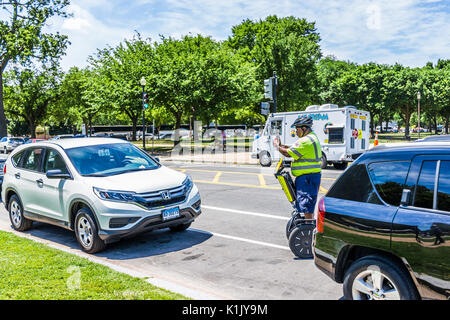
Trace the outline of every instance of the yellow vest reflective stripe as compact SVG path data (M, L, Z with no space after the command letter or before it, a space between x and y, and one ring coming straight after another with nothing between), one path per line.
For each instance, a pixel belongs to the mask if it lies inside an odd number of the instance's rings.
M291 166L291 171L294 176L299 176L304 174L315 173L321 172L321 159L322 155L321 150L320 143L316 135L312 132L305 137L300 138L293 146L288 149L288 153L293 159Z

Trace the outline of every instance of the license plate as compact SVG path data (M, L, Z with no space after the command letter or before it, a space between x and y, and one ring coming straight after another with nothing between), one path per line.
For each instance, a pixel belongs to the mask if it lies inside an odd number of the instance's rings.
M180 216L180 212L178 207L174 208L165 210L162 210L162 220L165 221L177 218Z

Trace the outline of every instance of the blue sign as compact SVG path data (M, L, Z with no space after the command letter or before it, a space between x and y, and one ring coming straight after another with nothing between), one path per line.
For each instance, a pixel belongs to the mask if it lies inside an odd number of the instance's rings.
M328 120L328 114L322 114L318 113L316 114L300 115L299 114L299 118L302 117L306 117L304 118L308 117L313 119L314 120Z

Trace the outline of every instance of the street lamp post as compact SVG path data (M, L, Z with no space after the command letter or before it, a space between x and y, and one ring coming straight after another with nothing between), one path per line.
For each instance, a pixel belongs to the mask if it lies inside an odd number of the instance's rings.
M144 102L146 80L143 76L140 81L140 85L142 86L142 110L143 114L142 115L143 119L142 128L143 146L143 150L145 151L145 100Z
M420 120L420 103L421 95L420 91L417 92L418 108L418 130L419 134L418 136L420 140L420 132L421 128L420 125L421 127Z

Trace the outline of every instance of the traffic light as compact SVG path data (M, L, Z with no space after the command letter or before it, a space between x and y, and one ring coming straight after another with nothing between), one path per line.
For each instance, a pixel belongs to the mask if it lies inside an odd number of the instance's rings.
M264 98L267 98L273 100L273 81L272 77L268 79L265 79L264 82Z
M149 95L146 93L144 93L143 96L143 105L144 109L147 109L149 106Z
M264 115L268 115L270 111L270 106L269 102L261 102L261 114Z

